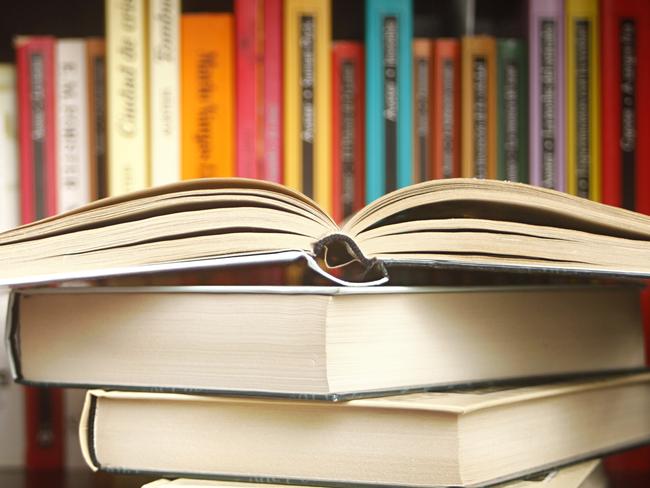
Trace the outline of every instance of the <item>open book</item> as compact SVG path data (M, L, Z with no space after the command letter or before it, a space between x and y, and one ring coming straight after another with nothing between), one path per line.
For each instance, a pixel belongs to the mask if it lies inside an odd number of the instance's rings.
M305 259L311 268L340 284L346 284L344 272L330 273L332 268L362 268L364 285L387 282L392 266L561 272L650 277L650 217L546 189L516 183L471 179L456 179L425 182L390 193L363 208L341 228L310 199L280 185L247 179L205 179L183 182L98 201L78 209L0 234L0 285L16 285L151 272L250 264L279 263Z

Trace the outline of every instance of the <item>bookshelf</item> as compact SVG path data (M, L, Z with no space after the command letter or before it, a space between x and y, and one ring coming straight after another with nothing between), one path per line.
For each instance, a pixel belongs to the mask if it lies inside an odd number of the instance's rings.
M414 0L413 6L414 18L413 32L415 37L457 37L469 32L493 36L525 39L528 34L525 0L447 0L434 2L423 0ZM0 63L14 63L16 58L12 40L18 35L52 35L58 37L84 37L105 36L104 0L22 0L11 4L0 17ZM94 475L85 470L77 468L64 472L33 475L19 469L0 469L0 486L16 487L20 486L65 488L93 486L102 488L112 486L139 487L144 480L126 477L118 479L104 475ZM365 34L363 1L332 0L332 40L362 40ZM182 0L182 12L223 11L233 11L233 0ZM646 472L622 469L614 472L617 486L645 486ZM0 416L3 407L0 401Z

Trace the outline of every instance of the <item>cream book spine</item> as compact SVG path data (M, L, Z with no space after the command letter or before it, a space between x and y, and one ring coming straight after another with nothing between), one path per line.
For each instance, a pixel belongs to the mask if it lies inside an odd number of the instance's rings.
M22 387L12 381L7 351L4 342L0 344L0 431L1 435L0 448L0 469L15 468L22 468L24 464L24 452L26 447L24 430L25 420L24 392ZM0 289L0 313L4 318L7 314L8 289ZM4 82L7 65L0 65L0 81ZM0 103L4 103L4 83L1 86ZM5 154L5 149L0 142L1 154ZM4 327L0 324L0 333L4 333Z
M147 104L146 92L147 82L146 55L147 45L145 7L146 0L106 0L107 77L107 119L109 195L113 196L149 187L149 166Z
M150 97L149 118L150 126L151 184L155 186L177 181L181 178L180 155L180 63L179 57L180 43L179 33L180 27L180 0L149 0L148 22L149 28L149 83Z
M86 46L84 39L59 39L56 43L56 93L55 97L57 122L56 127L57 174L56 188L57 202L57 212L62 213L84 205L90 201L90 182L88 99Z
M0 230L6 230L17 226L20 220L19 207L17 133L16 84L16 75L15 66L8 64L0 64Z

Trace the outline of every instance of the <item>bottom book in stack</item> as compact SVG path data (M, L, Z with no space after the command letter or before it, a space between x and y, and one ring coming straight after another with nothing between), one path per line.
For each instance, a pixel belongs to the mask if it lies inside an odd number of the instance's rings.
M515 388L501 387L449 392L421 393L337 402L125 392L89 391L80 425L80 439L86 460L92 468L113 472L135 472L161 476L211 478L226 480L318 485L429 486L482 486L505 482L649 442L650 436L650 373L620 375Z
M608 487L608 481L601 462L597 460L589 461L555 470L521 480L506 483L494 486L501 488L604 488ZM255 488L260 486L252 483L227 481L215 481L196 479L181 479L172 480L162 479L146 484L141 488ZM270 484L261 486L268 488L285 488L281 485ZM299 485L294 488L301 488Z

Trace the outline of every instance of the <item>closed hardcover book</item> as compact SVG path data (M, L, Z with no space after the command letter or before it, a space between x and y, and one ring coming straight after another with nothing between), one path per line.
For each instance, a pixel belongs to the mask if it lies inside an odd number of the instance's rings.
M26 224L53 215L57 213L56 180L57 174L56 161L55 58L55 39L51 37L24 37L16 39L17 80L18 92L21 211L21 223ZM63 398L60 389L25 388L26 457L25 464L28 469L56 469L64 466L64 457Z
M283 29L283 0L264 0L264 91L263 97L264 109L264 163L260 178L278 183L283 183L283 122L284 118L283 109Z
M549 471L549 472L535 476L524 477L522 480L507 482L503 484L494 485L494 488L604 488L608 486L607 477L601 461L597 459ZM141 488L257 488L259 484L252 482L178 478L173 480L167 479L160 479L146 484ZM283 488L287 485L271 484L264 484L268 488ZM307 485L292 485L297 488L307 488Z
M2 63L0 67L0 229L4 230L19 226L20 220L19 168L18 151L18 127L16 80L16 69L13 65Z
M86 40L82 39L57 39L55 55L56 75L55 104L57 118L56 129L57 171L57 213L67 212L88 203L91 199L91 183L89 153L89 125Z
M0 344L0 430L4 442L0 442L0 470L20 468L25 468L25 419L24 394L23 387L11 381L11 373L5 341ZM0 314L6 317L9 294L9 290L5 289L0 292ZM4 65L0 65L0 77L5 77L4 70ZM0 327L0 331L5 328Z
M432 129L431 124L433 104L433 50L434 40L425 38L418 38L413 40L413 87L412 91L413 113L413 158L412 169L414 182L425 181L433 177L432 158Z
M151 184L155 186L175 182L181 178L180 137L180 0L148 0L147 6L148 62L148 82L149 98L148 111L150 135L149 139L151 164L150 173Z
M147 114L148 105L146 40L146 0L114 0L105 2L106 10L107 107L108 167L108 190L110 195L117 195L149 187L150 179L149 126Z
M331 127L331 2L327 0L285 0L284 5L284 123L284 183L291 188L296 189L316 200L328 213L332 209Z
M17 291L14 295L8 340L15 379L26 384L176 391L247 393L337 399L435 387L501 381L637 370L645 367L638 287L521 287L517 288L497 287L458 288L394 287L370 288L304 287L254 287L66 288ZM478 356L471 353L489 341L491 349ZM546 313L530 318L532 308L544 309ZM550 360L549 351L562 352L561 359ZM194 331L181 340L178 325L186 331ZM299 321L292 319L306 309L310 312ZM462 306L469 301L475 305L470 310ZM112 313L112 321L103 318Z
M186 13L181 16L182 112L182 177L186 179L221 176L233 176L235 172L235 99L234 17L231 13Z
M432 119L431 123L432 161L433 165L432 177L437 179L459 177L461 173L460 166L461 138L461 77L460 42L456 39L439 38L434 41L433 54L433 78Z
M603 203L650 213L650 194L647 190L647 183L650 179L650 140L646 135L650 129L650 64L645 53L650 52L650 10L645 0L601 0L600 6L602 31L601 64L602 91L601 95L602 111L602 139Z
M530 183L535 185L562 191L566 190L565 115L566 111L565 102L565 27L564 0L528 0L529 90L530 94L529 111L529 139Z
M332 128L333 132L332 137L332 187L333 217L339 223L364 206L365 173L364 136L364 51L362 43L357 41L335 41L332 47Z
M387 192L412 184L412 51L413 9L411 0L366 0L365 24L366 54L366 202L372 202Z
M497 178L511 181L528 182L529 177L528 142L528 68L525 41L518 39L498 39L497 44Z
M140 472L168 477L189 476L239 481L263 480L269 483L425 487L469 487L488 486L519 478L650 442L650 373L506 388L491 388L359 399L337 404L299 400L199 396L93 390L87 396L80 427L80 439L87 463L95 470L111 472Z
M497 149L496 144L497 125L496 82L496 41L494 37L488 36L466 36L461 39L462 76L461 80L462 88L462 130L461 173L463 177L470 177L494 179L497 175L496 166Z
M88 120L90 189L91 201L108 196L108 182L106 126L106 64L105 41L101 38L89 38L86 40L87 56L88 111Z
M598 0L566 0L566 70L567 145L566 150L567 172L567 192L597 201L601 199L601 118L600 111L601 99L600 86L601 82L600 61L600 30L598 6Z

